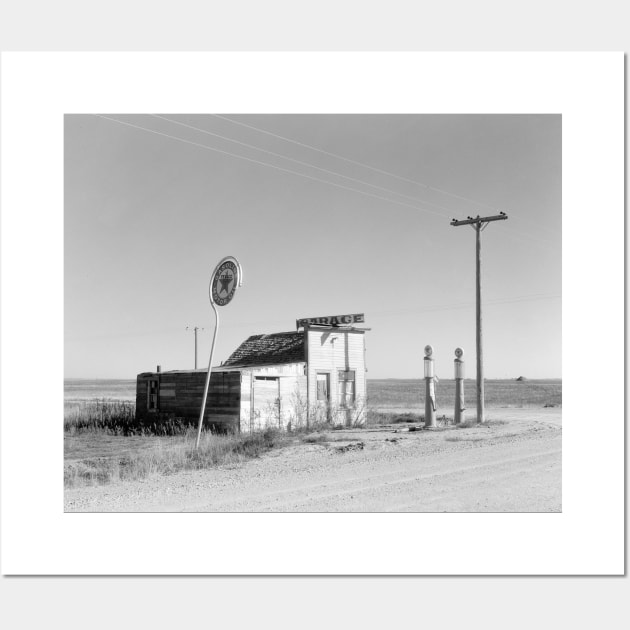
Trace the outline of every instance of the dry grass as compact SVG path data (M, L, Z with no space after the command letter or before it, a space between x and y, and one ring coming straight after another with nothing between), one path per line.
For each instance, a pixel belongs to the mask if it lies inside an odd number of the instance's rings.
M283 446L296 441L311 444L325 444L339 440L324 433L338 428L327 421L312 422L309 426L297 426L287 433L271 427L247 434L216 434L208 431L202 434L199 449L195 449L196 428L178 418L158 418L149 422L138 422L135 418L135 405L131 402L103 399L66 403L64 422L64 449L65 453L64 482L66 487L104 484L117 481L138 479L157 474L163 475L185 470L203 469L238 463L257 456L275 447Z
M467 420L454 426L458 429L476 428L481 427L486 427L504 425L509 422L505 420L488 420L479 424L476 420Z
M91 433L96 432L122 436L145 435L162 435L167 436L184 435L195 423L182 418L166 417L159 417L155 419L138 421L135 417L135 403L127 401L112 400L103 398L65 404L64 421L64 434L69 435L75 435L87 432Z
M361 442L361 439L357 437L349 437L346 435L340 437L336 436L332 436L325 433L314 432L302 435L299 438L302 443L311 444L319 444L327 447L330 443L341 442Z
M372 426L393 424L406 423L420 423L424 421L424 416L420 414L405 412L382 412L374 409L368 408L367 413L367 425Z
M305 435L301 437L301 442L309 444L319 444L328 442L331 439L324 433L313 433L311 434Z
M456 429L463 429L486 428L508 424L508 421L504 420L489 420L479 424L475 419L470 419L452 426ZM487 433L484 435L474 434L470 435L460 434L451 434L445 437L445 441L454 442L478 442L484 440L488 437ZM500 437L509 437L515 435L514 433L506 434L501 432Z
M345 427L341 424L336 425L323 418L306 426L302 423L293 423L293 430L285 432L270 428L247 434L222 435L206 432L202 436L199 450L194 448L196 428L179 418L163 418L142 423L135 420L135 406L132 402L103 399L96 399L89 401L67 403L64 416L65 451L64 482L66 487L103 484L123 480L139 479L156 474L164 475L186 470L202 469L238 463L257 456L275 447L281 447L296 441L307 444L320 444L324 446L341 440L326 433ZM367 426L405 424L422 424L424 415L409 412L387 413L367 408ZM456 426L461 429L504 424L501 420L487 422L480 425L471 420ZM438 427L452 426L452 419L442 415L437 420ZM477 441L483 438L450 436L447 441ZM343 441L359 441L352 438Z
M107 484L115 481L140 479L153 475L164 475L186 470L204 469L239 463L258 456L272 448L285 446L291 443L320 444L326 446L341 439L328 434L338 428L345 428L326 421L313 422L306 426L295 427L290 431L269 428L246 434L217 434L207 431L202 434L199 449L195 449L196 428L176 418L165 418L142 423L135 420L135 405L131 402L102 399L67 404L64 419L64 483L66 487Z
M286 443L286 438L276 430L270 430L244 435L218 435L207 432L203 434L198 449L194 448L196 432L191 430L185 435L172 439L155 442L150 446L143 445L122 455L104 456L66 461L64 468L64 483L66 487L81 485L96 485L123 480L141 479L154 474L170 474L184 470L195 470L236 463L259 456L274 447Z
M445 441L452 442L477 442L482 441L487 438L480 436L470 436L454 435L450 435L445 437Z
M135 420L135 405L131 402L100 399L66 405L64 421L64 447L65 453L64 482L67 487L100 484L123 480L139 479L155 474L169 474L180 471L214 467L238 462L255 457L286 441L286 437L277 430L271 429L250 434L232 435L219 435L209 432L202 433L199 449L195 449L196 429L178 418L165 418L141 424Z

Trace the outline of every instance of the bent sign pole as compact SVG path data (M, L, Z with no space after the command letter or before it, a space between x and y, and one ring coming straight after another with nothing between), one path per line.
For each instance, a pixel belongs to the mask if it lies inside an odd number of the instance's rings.
M469 217L465 220L459 220L453 219L450 224L453 226L470 225L476 230L476 347L477 359L476 363L477 371L476 377L477 393L477 423L484 423L485 408L482 343L482 320L481 297L481 233L487 226L489 222L508 219L508 217L503 211L498 215L483 217Z
M242 269L236 258L229 256L221 260L212 274L209 287L209 299L215 315L215 327L213 335L210 356L200 412L195 449L199 446L208 392L211 379L212 362L219 325L219 315L216 306L226 306L233 298L237 287L242 286Z

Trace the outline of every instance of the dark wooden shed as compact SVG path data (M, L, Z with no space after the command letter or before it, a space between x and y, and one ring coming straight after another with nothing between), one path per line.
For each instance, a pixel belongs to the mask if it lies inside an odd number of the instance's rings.
M137 375L136 404L136 420L180 418L190 423L198 422L207 370L184 370L147 372ZM212 371L206 408L204 415L204 426L235 431L239 430L241 391L241 378L239 372Z

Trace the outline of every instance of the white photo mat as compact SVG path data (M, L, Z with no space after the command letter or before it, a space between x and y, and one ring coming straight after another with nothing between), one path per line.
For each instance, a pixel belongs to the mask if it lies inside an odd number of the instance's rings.
M2 55L2 478L2 574L288 575L469 575L622 574L624 562L624 127L624 59L622 53L9 53ZM63 114L91 113L560 113L563 131L563 439L562 514L67 514L63 513Z

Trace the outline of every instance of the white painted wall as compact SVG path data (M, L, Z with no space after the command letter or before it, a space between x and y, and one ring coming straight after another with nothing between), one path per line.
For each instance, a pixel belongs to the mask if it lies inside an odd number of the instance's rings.
M292 429L306 423L306 405L307 395L306 386L305 363L301 362L292 364L266 366L251 368L241 368L241 389L240 428L241 432L263 429L267 427L276 427L286 429L290 422ZM280 400L280 410L278 418L277 408L273 407L270 395L266 395L262 390L266 389L264 384L259 381L259 396L255 394L256 376L273 377L278 377L278 392ZM257 408L254 404L256 395Z
M339 392L338 372L345 370L355 370L355 406L358 411L353 414L347 414L346 419L357 420L361 423L365 421L364 403L366 395L366 380L364 334L359 332L336 330L307 329L308 402L309 410L315 410L323 405L317 403L317 372L330 373L330 399L333 410L338 406ZM319 412L314 411L314 416Z

